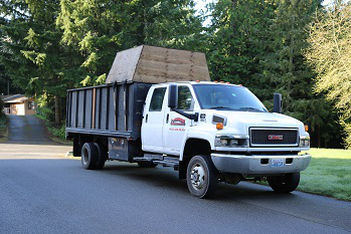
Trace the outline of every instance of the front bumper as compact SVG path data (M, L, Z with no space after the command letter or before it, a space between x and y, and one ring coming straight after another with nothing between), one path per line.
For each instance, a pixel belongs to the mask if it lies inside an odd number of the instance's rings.
M307 154L301 155L235 155L216 153L212 153L211 156L213 162L218 171L228 173L238 173L246 175L267 175L287 173L293 173L302 171L306 169L310 162L311 156ZM273 159L280 159L283 163L278 167L272 164Z

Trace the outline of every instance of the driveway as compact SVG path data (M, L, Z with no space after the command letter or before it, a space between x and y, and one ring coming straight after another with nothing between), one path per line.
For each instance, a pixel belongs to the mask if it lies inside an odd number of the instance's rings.
M42 120L41 120L34 116L23 116L9 115L8 142L10 143L33 144L56 144L50 140L47 135L46 129L43 124Z

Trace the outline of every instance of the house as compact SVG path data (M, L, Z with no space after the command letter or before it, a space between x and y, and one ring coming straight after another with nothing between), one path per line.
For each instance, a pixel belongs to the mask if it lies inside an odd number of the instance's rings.
M4 103L4 112L5 114L14 115L32 115L36 113L35 110L35 104L32 98L29 98L21 94L17 94L15 95L11 95L3 96L1 97Z

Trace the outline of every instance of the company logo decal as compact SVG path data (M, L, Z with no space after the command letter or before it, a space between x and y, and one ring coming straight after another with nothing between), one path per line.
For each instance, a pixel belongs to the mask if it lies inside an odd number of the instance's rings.
M282 141L284 138L284 136L282 135L268 135L268 140L273 141Z
M179 117L171 120L171 125L181 126L185 126L185 119L179 118Z

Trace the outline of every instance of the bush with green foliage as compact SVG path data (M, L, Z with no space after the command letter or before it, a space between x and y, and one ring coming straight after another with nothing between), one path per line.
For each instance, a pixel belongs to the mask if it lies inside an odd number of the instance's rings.
M4 113L3 112L4 104L2 100L0 98L0 115L1 117Z

